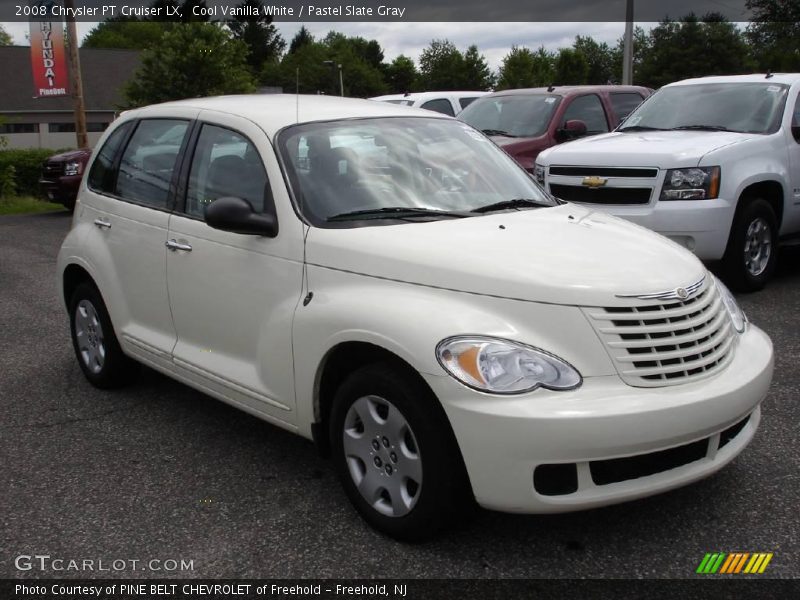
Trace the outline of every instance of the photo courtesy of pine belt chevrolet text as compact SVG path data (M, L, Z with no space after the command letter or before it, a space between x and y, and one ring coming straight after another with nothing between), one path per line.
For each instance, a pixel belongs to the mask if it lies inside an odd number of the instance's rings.
M71 227L58 256L58 289L68 313L75 354L86 379L99 388L114 388L133 381L140 363L283 428L313 440L332 463L353 506L374 528L398 539L421 540L468 516L473 505L517 513L554 513L598 507L663 492L709 476L733 460L754 438L774 368L771 339L748 320L729 291L689 250L656 233L586 205L567 203L548 194L532 175L476 128L443 114L389 103L323 96L265 95L191 99L125 111L104 133L84 171ZM554 162L542 161L546 185L555 186ZM647 124L634 113L621 127Z

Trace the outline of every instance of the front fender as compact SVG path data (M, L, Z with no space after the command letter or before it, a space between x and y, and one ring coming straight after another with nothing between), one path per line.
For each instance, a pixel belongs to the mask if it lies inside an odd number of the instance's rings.
M477 334L516 340L551 352L565 359L578 369L584 377L612 375L616 372L604 348L580 310L574 307L506 299L452 291L387 280L309 265L310 290L315 295L308 304L297 308L293 328L293 342L298 414L298 425L308 433L314 418L315 382L327 354L339 344L347 342L366 342L380 347L396 355L421 373L436 376L447 376L435 357L435 347L443 339L454 335Z

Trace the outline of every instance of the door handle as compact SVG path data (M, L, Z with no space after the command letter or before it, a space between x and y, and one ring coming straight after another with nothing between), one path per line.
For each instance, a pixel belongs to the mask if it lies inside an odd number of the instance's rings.
M94 220L94 225L101 229L110 229L112 225L110 222L102 218L98 218Z
M192 251L192 246L188 244L179 243L174 238L165 242L165 246L170 250L175 251L179 250L184 251Z

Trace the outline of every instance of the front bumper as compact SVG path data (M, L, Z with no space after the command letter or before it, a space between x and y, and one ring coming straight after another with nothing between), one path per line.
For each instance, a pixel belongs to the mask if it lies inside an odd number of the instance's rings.
M735 210L735 204L722 199L679 201L657 201L653 204L638 206L611 206L585 205L595 207L662 234L691 251L702 260L718 260L723 257L727 244Z
M509 512L542 513L580 510L635 499L676 488L716 472L741 452L753 436L760 420L760 403L768 391L773 369L772 345L767 335L751 324L740 337L732 362L721 372L702 381L659 388L637 388L626 385L616 376L586 378L581 388L570 392L553 392L543 389L517 397L492 396L469 390L448 376L426 375L426 379L443 404L460 447L476 499L484 507ZM598 484L589 464L624 457L637 457L689 445L702 448L699 459L647 475L611 483ZM540 493L534 486L534 472L539 465L575 464L577 490L552 496ZM750 416L745 425L720 448L720 434Z
M82 179L81 175L73 176L61 176L53 179L41 178L38 182L42 194L51 201L66 204L74 204Z

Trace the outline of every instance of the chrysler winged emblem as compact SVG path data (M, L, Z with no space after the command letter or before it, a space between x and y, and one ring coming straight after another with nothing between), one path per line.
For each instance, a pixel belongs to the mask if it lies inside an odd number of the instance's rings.
M705 276L698 281L686 287L679 287L671 290L667 290L660 292L637 294L617 294L617 298L636 298L646 300L686 300L701 289L705 280Z

